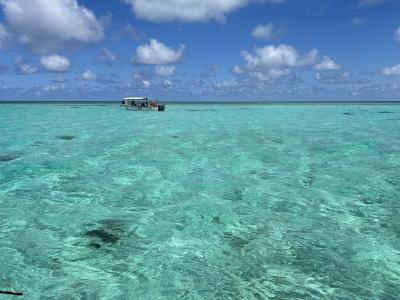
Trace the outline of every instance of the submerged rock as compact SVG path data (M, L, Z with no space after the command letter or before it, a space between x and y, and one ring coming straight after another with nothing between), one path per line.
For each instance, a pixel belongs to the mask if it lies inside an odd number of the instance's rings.
M16 159L20 156L14 155L0 155L0 162L8 162Z
M87 231L85 235L90 237L94 237L100 239L103 243L107 243L114 244L119 240L119 236L118 236L103 229L94 229L96 230ZM94 245L94 243L91 244Z
M61 135L56 137L59 139L66 140L72 140L76 137L72 135Z
M301 180L302 184L304 185L302 186L309 187L313 187L314 185L315 179L313 175L311 174L307 174L309 175L305 175L307 176Z
M251 242L242 238L231 234L232 233L227 232L223 234L223 239L226 240L230 247L234 250L240 250L247 246Z
M99 226L96 228L88 231L83 235L90 239L88 246L95 249L99 249L105 245L114 245L120 240L122 236L126 235L124 228L124 222L120 220L105 219L107 220L102 220L98 222Z
M222 224L221 220L219 216L215 216L214 218L213 216L212 223L217 224Z
M101 248L101 245L98 243L90 243L89 246L94 248L97 249Z

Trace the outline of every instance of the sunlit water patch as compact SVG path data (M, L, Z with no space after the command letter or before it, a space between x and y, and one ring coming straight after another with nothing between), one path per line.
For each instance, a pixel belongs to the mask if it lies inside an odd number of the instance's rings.
M400 105L168 105L166 112L137 112L124 110L117 105L88 105L0 104L0 290L21 291L27 299L397 299L400 294L400 135Z

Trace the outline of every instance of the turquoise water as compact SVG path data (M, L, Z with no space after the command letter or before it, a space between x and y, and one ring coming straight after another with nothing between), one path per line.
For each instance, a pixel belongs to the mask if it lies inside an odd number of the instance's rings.
M2 104L0 108L0 290L24 291L23 299L400 299L400 105L168 105L165 113L124 111L118 105L48 104Z

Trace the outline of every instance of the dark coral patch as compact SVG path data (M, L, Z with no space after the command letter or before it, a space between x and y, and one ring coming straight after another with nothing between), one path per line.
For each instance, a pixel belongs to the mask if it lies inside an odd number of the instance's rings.
M90 243L89 246L94 248L97 249L101 248L101 245L98 243Z
M215 216L214 218L213 216L212 223L217 224L222 224L221 220L219 216Z
M72 135L61 135L56 137L59 139L66 140L72 140L76 137Z
M396 112L388 111L380 111L377 113L384 114L391 114Z
M348 115L355 115L353 113L349 112L344 112L341 114Z
M103 229L96 229L94 230L88 231L86 234L86 236L93 237L100 239L103 243L107 243L114 244L119 240L119 237L118 236Z
M12 161L18 158L20 156L14 155L0 155L0 162L7 162Z
M237 236L235 236L228 232L225 232L223 236L223 239L226 240L230 247L235 250L240 250L250 244L250 241L249 241Z

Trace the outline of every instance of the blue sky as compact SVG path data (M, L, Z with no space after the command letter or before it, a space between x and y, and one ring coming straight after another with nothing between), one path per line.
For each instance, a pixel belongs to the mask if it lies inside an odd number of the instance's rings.
M170 101L275 100L400 100L400 0L155 0L0 0L0 100L118 100L125 96L148 96Z

